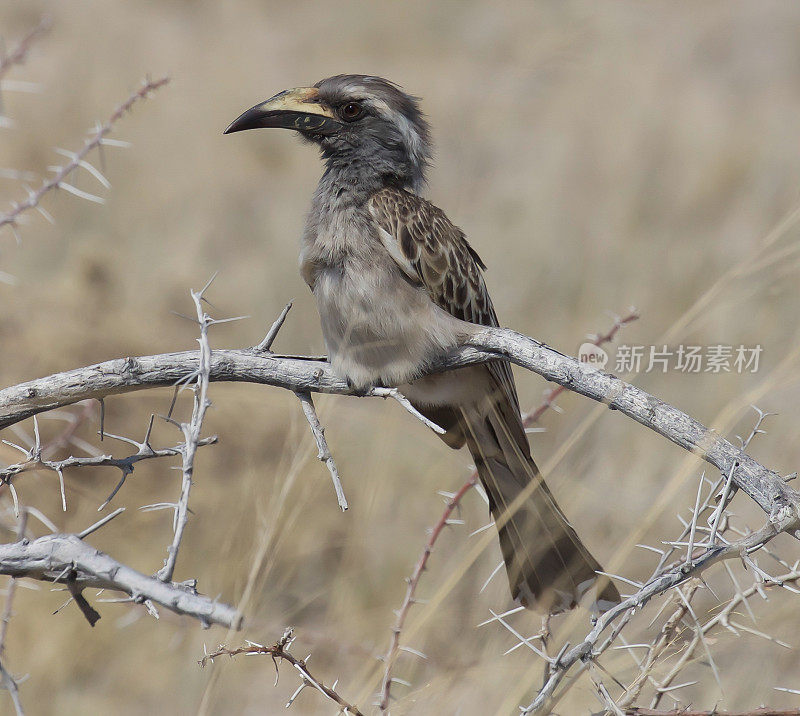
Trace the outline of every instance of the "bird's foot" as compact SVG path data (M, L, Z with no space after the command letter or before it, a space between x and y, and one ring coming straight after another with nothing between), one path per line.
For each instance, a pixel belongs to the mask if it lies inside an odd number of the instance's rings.
M345 379L348 387L354 396L359 397L364 397L371 393L376 388L389 388L390 386L385 386L381 380L373 383L366 383L368 384L354 382L348 375Z

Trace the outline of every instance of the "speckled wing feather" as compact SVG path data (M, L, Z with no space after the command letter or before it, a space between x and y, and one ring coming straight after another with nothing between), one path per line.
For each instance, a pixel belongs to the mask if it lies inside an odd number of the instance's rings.
M469 245L462 230L453 224L439 208L415 194L396 188L386 188L374 194L370 201L370 210L378 225L382 242L399 266L410 279L424 287L436 305L462 320L479 325L498 326L498 321L481 270L486 268L476 251ZM504 362L492 362L489 368L503 392L518 412L519 406L510 366Z

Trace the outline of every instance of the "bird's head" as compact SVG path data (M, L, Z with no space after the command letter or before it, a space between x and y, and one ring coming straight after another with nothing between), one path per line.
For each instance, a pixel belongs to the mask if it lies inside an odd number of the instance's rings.
M418 190L424 182L424 174L431 155L428 125L419 108L418 99L407 94L395 84L382 78L363 75L339 75L322 80L313 86L286 90L246 111L227 127L225 134L249 129L278 127L296 130L304 138L318 145L329 166L346 167L372 180L378 179Z

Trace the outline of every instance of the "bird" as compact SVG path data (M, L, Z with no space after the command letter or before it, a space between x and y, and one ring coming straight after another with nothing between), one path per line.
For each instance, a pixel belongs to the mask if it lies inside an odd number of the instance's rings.
M513 600L523 606L549 615L568 610L592 592L592 608L603 612L621 600L618 592L569 523L532 459L509 362L496 361L429 375L426 367L484 327L500 325L482 274L486 267L463 233L439 208L423 197L432 153L431 132L418 99L387 79L369 75L341 74L324 79L313 85L283 91L245 111L226 128L224 134L259 128L288 128L319 149L324 166L300 241L299 271L315 297L331 368L357 392L376 386L397 387L423 415L445 430L442 439L450 448L469 448L495 521Z

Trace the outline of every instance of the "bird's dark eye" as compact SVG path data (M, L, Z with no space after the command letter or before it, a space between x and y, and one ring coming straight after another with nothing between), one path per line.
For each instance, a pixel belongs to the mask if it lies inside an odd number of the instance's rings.
M340 111L343 118L348 121L352 121L356 120L362 116L363 112L362 106L358 103L354 102L348 102L342 106Z

